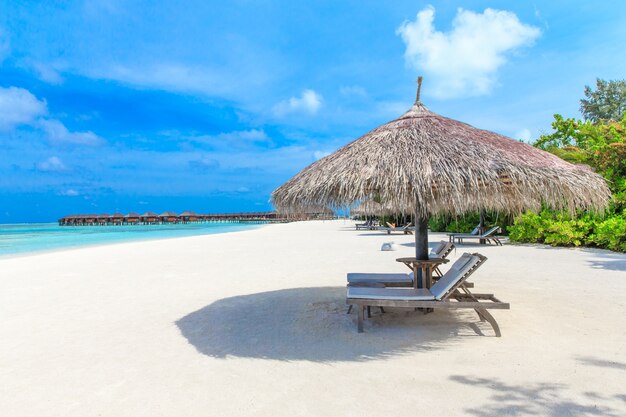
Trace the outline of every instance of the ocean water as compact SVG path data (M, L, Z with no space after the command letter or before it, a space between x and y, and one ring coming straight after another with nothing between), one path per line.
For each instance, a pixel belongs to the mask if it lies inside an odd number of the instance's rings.
M262 226L262 224L228 223L173 224L161 225L145 225L97 226L78 227L70 226L60 226L56 223L41 223L37 224L0 224L0 258L13 255L30 253L51 251L63 249L122 242L161 239L221 233L254 229Z

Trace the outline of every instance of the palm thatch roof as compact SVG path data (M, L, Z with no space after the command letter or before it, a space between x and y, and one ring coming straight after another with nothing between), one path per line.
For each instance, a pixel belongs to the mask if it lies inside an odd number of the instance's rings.
M391 213L394 210L391 210L387 207L376 201L372 199L370 199L360 203L359 205L351 209L350 212L351 215L360 215L364 216L375 215L382 215Z
M485 209L516 214L526 209L539 210L543 204L555 208L603 210L609 202L610 192L603 178L590 170L573 165L549 153L490 131L482 130L429 111L419 100L404 115L371 131L358 139L310 165L272 193L272 202L279 211L287 213L309 205L329 205L333 207L347 207L355 202L377 195L390 208L406 212L413 212L425 218L430 214L450 213L454 215Z
M297 212L305 214L323 214L332 215L334 211L325 205L306 205L308 206L304 206Z

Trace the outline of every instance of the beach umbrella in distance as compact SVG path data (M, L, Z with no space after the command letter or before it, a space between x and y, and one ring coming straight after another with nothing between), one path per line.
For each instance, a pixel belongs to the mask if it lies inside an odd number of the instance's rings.
M374 199L369 199L356 204L358 205L350 210L351 214L360 215L370 216L394 214L401 212L400 210L395 210L388 205L382 204Z
M381 204L372 199L368 199L360 203L355 207L350 210L351 215L365 216L369 216L373 215L382 214L383 208Z
M420 100L421 77L419 77L416 102L408 111L397 119L378 127L356 140L308 166L272 193L272 202L278 211L285 213L309 205L329 205L335 207L348 207L353 204L377 196L386 205L398 211L415 213L416 258L428 260L428 215L447 213L457 215L484 209L516 214L528 209L538 211L544 205L557 209L579 209L604 210L610 199L610 192L603 178L590 170L569 163L554 155L513 139L442 116L427 109Z

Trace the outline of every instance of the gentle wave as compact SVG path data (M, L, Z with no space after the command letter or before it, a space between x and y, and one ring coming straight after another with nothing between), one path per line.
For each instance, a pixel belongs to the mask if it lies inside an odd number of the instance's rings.
M0 224L0 257L10 255L49 251L70 248L134 241L162 239L222 233L259 228L261 224L231 223L204 223L182 224L147 225L94 226L78 227L60 226L56 223L43 223L41 224Z

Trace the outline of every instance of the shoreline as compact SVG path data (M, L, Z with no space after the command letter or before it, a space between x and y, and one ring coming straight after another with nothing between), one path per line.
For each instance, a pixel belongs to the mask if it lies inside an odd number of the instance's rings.
M79 245L62 247L47 249L10 253L4 254L0 253L0 261L7 259L11 259L21 257L26 257L71 251L92 248L97 248L102 246L121 245L125 244L158 241L167 241L175 239L182 239L200 236L215 235L244 232L268 226L273 223L269 223L265 224L260 224L250 225L243 230L220 231L220 232L191 235L185 236L159 237L155 238L145 237L139 237L131 239L119 241L102 242L81 244ZM55 224L53 223L24 223L24 225L47 224ZM114 227L118 226L110 226Z

